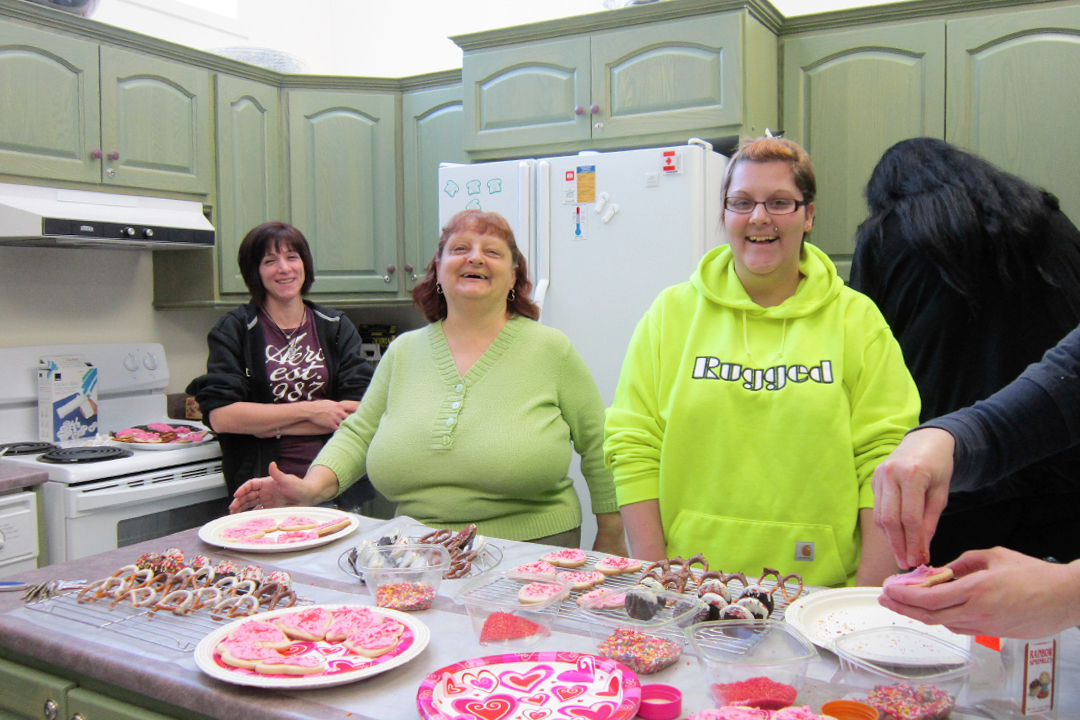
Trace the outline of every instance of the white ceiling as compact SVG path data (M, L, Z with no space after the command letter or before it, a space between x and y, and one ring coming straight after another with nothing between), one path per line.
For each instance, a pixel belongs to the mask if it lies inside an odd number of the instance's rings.
M448 36L604 11L603 0L352 0L120 0L102 0L92 19L204 50L237 47L258 47L283 52L302 62L308 73L381 77L401 77L461 67L461 52ZM786 17L883 3L888 0L773 0L774 4Z

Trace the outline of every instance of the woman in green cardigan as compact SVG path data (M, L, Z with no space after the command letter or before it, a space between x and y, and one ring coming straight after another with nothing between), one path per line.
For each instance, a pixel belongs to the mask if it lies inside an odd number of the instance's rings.
M617 507L612 476L602 463L603 402L588 369L563 333L535 322L540 310L529 298L532 287L509 225L499 214L466 210L453 218L441 234L437 252L412 296L432 324L397 338L383 357L358 410L339 428L302 479L271 467L269 476L250 480L235 493L232 512L254 508L317 504L336 496L366 472L377 489L398 505L398 511L432 527L458 529L473 523L483 535L572 547L580 545L581 507L568 472L572 444L579 454L599 527L594 550L626 555L622 522Z

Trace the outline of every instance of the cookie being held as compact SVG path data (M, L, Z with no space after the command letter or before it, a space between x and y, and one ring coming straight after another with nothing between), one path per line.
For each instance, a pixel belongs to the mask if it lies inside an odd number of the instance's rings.
M924 587L929 587L949 581L954 578L952 569L947 567L938 568L922 565L909 572L891 576L884 581L883 587L888 587L892 585L902 585Z

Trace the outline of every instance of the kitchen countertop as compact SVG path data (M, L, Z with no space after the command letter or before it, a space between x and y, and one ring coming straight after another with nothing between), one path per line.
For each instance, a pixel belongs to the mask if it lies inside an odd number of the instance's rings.
M8 467L0 463L0 494L32 487L45 483L48 478L47 472L17 467Z
M432 609L412 614L432 629L432 641L418 657L398 668L355 683L316 690L275 691L235 686L210 678L198 670L191 655L24 608L19 593L0 593L0 655L24 664L41 666L46 671L107 685L163 703L162 712L173 706L193 713L224 720L238 717L289 720L296 718L352 718L380 720L418 720L415 699L418 686L430 672L461 660L499 653L479 644L464 609L444 594L463 581L445 581ZM260 555L227 553L200 541L195 529L95 556L16 575L18 579L33 583L56 579L94 579L107 576L145 552L160 552L169 547L179 547L186 555L205 554L217 560L229 557L239 564L260 564L267 573L275 569L289 570L302 593L318 603L374 604L363 585L337 567L338 557L361 537L380 532L384 521L362 518L360 532L308 552ZM684 691L682 718L711 706L695 658L685 655L675 665L653 676L641 676L642 684L661 683L675 685ZM1080 631L1073 629L1064 634L1059 669L1059 703L1066 716L1080 716L1080 698L1067 698L1064 690L1080 681ZM815 705L837 697L838 688L828 684L837 665L834 656L823 652L799 701ZM536 650L596 651L585 629L569 625L552 633ZM508 568L539 557L547 548L533 544L497 541L504 555L500 568ZM956 719L981 717L958 709L951 716Z

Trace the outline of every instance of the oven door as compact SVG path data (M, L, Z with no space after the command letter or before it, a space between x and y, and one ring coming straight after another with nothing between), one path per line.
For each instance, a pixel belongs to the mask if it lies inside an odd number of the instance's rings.
M117 478L70 485L50 481L44 485L44 498L49 564L72 560L168 535L199 526L228 513L229 498L219 459Z

